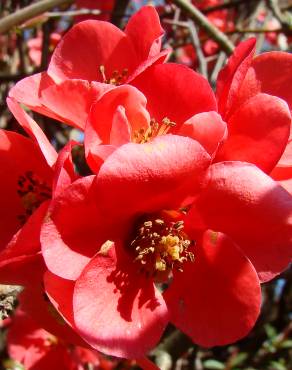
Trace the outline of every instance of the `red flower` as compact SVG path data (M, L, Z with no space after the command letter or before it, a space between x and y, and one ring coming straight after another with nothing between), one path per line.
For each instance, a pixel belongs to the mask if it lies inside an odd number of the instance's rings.
M113 365L109 360L107 366L102 366L101 361L105 362L100 354L81 347L74 347L61 340L40 327L35 322L27 313L18 308L13 317L8 331L7 342L9 356L14 360L22 364L26 370L50 370L54 369L71 370L80 370L84 369L85 364L89 363L97 369L112 369Z
M16 118L32 139L12 132L1 130L0 134L1 168L2 188L0 200L1 209L5 210L1 216L0 249L0 277L1 283L28 285L35 284L37 280L40 280L44 271L44 264L40 252L40 243L39 239L41 223L47 211L50 199L77 178L74 172L71 159L70 144L60 152L58 158L55 150L34 120L23 111L15 101L8 99L8 106Z
M71 155L71 142L58 155L36 123L12 100L8 100L9 106L16 118L22 122L22 126L26 128L32 139L27 138L13 132L0 130L1 174L3 180L1 184L2 188L0 202L3 212L1 218L0 247L0 283L24 285L26 288L22 295L26 305L32 304L31 310L36 318L41 317L40 324L62 338L66 338L68 342L85 344L82 340L69 326L65 325L60 315L51 313L53 307L45 295L42 287L43 275L46 269L41 253L40 238L40 228L49 206L50 200L56 196L72 182L77 177L73 169ZM37 309L35 314L33 307Z
M194 72L181 66L172 64L164 64L150 67L142 76L132 80L132 84L140 90L136 91L131 86L122 86L108 92L92 106L85 131L85 148L91 168L96 172L102 162L116 147L132 140L141 140L143 131L151 134L150 124L161 125L165 119L170 119L170 124L167 128L167 132L191 137L200 141L207 151L215 157L214 161L231 160L238 160L254 163L265 172L270 173L279 161L284 151L288 151L287 145L290 131L291 117L286 101L266 92L257 92L251 97L242 102L238 100L240 83L249 67L248 63L252 62L251 54L242 64L240 59L254 47L254 41L251 40L240 45L226 67L221 73L218 82L218 105L222 118L216 113L217 110L210 87L205 80ZM278 90L285 91L286 80L272 81L268 83L277 85ZM268 53L266 59L267 63L273 58L273 54ZM225 130L225 124L222 119L226 120L229 135ZM171 128L171 122L176 124ZM188 89L185 88L188 80ZM282 53L285 59L286 54Z
M79 128L83 129L92 103L102 95L105 91L123 83L128 83L136 76L140 74L153 64L163 62L170 51L160 51L163 31L160 25L159 18L154 8L150 6L145 6L130 19L124 32L108 22L90 20L81 22L71 28L59 43L52 56L47 73L40 73L24 79L19 82L10 91L9 96L33 110Z
M292 198L286 191L254 165L240 162L225 162L213 164L208 168L211 160L210 156L198 141L187 137L157 133L140 144L131 142L120 146L103 163L97 176L88 177L77 181L54 201L41 235L43 255L50 272L46 274L45 289L57 309L61 310L65 300L58 286L63 279L71 280L73 285L73 308L71 326L94 348L112 355L131 358L141 357L157 343L168 321L173 323L192 338L197 343L207 346L227 344L246 335L254 324L260 309L260 287L257 273L263 276L278 273L286 267L291 259L291 214ZM168 288L162 293L163 286ZM66 309L72 304L67 302Z
M94 172L98 172L100 165L116 148L131 141L138 142L147 141L151 135L166 132L195 138L203 145L210 154L214 154L225 135L226 126L217 113L216 101L212 89L204 78L195 72L183 66L169 63L152 66L141 76L131 82L135 87L127 85L120 86L107 92L97 102L92 105L85 130L85 149L88 162ZM186 90L186 80L189 86Z
M229 135L227 140L218 155L218 160L242 160L254 163L277 180L292 193L291 180L292 176L291 155L291 134L289 138L291 122L291 116L289 112L292 106L292 95L290 86L292 82L292 55L284 52L272 52L264 53L253 58L255 49L255 40L251 39L240 44L226 66L219 74L217 86L217 94L219 111L227 123Z

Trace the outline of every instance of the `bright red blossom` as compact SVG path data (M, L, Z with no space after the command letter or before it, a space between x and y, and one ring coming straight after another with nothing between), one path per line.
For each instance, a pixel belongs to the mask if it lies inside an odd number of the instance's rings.
M291 135L290 131L291 117L289 110L291 111L292 101L291 89L292 75L291 69L292 61L292 54L281 52L270 52L259 55L254 58L255 46L255 40L251 39L238 46L228 64L219 74L217 86L218 107L221 115L227 123L229 135L228 139L219 155L219 159L231 159L244 160L254 163L280 182L290 193L292 192L291 183L292 174L291 169Z
M284 269L291 259L291 196L254 165L240 162L223 162L209 166L211 157L198 141L186 137L166 134L141 144L133 143L124 144L108 157L101 166L98 175L79 180L72 185L69 193L63 194L53 202L49 218L44 225L41 238L44 258L50 271L55 275L48 275L45 284L49 296L54 297L55 305L62 311L59 301L64 302L57 287L61 279L71 279L74 287L72 292L74 321L77 332L93 347L103 352L123 357L140 357L156 344L165 326L169 320L186 333L196 342L205 346L225 344L243 337L252 327L258 315L260 306L260 288L257 274L274 274ZM163 294L153 283L163 281L169 284L168 288ZM187 214L178 210L183 206L191 207ZM72 305L66 302L66 310ZM174 282L167 281L171 275Z
M255 41L249 40L239 46L218 78L217 101L207 81L186 67L163 63L168 52L160 52L162 32L156 12L150 7L145 7L130 19L124 33L106 22L86 21L75 25L57 46L47 72L29 77L20 82L11 90L8 104L11 111L33 139L29 140L16 134L1 132L0 139L5 177L11 162L16 162L15 173L3 184L4 194L11 195L13 207L8 207L6 197L0 200L9 211L3 218L8 233L1 234L3 249L0 255L1 279L27 284L15 270L19 269L31 283L32 279L28 271L38 270L36 287L29 285L21 297L23 307L51 332L70 341L119 357L142 358L159 340L167 323L171 322L191 337L194 342L207 346L227 344L245 336L253 326L260 310L260 281L267 281L285 269L291 259L291 219L292 196L267 174L276 177L288 168L290 155L291 95L289 91L291 58L283 53L273 53L253 58ZM20 108L19 102L36 111L84 130L86 159L95 175L78 179L73 169L70 143L57 155L34 121ZM270 72L276 67L287 72L288 76L269 79ZM20 158L23 150L33 160L24 162ZM71 45L80 44L78 52Z
M100 97L107 90L124 83L128 83L143 72L152 64L163 63L170 51L161 51L161 41L163 30L160 25L159 18L154 8L150 6L146 6L130 18L124 32L108 22L92 20L88 20L77 24L71 28L59 43L52 56L47 72L40 73L26 78L17 83L10 91L9 96L35 111L79 128L83 129L92 103ZM80 46L76 50L76 42ZM74 109L71 108L74 101Z
M8 353L12 359L22 364L26 370L50 370L54 369L71 370L83 370L87 362L94 366L94 369L109 370L114 368L114 363L106 360L99 354L95 351L91 351L81 347L74 347L59 339L37 325L33 319L25 312L18 308L13 317L8 329L7 344L8 342Z
M45 289L53 304L86 342L100 351L122 357L140 357L156 344L169 320L185 332L196 342L205 346L225 344L243 337L253 326L260 310L260 295L259 278L263 281L269 280L285 268L291 259L291 196L264 172L270 172L278 162L288 142L291 118L287 103L268 89L254 89L254 94L245 99L239 97L252 64L253 40L239 46L218 79L218 106L225 123L217 112L217 106L211 89L205 80L187 68L170 64L153 66L132 81L132 86L121 86L108 91L92 106L85 128L85 150L88 162L96 175L76 181L68 190L53 200L48 217L42 229L41 239L43 255L49 270L45 279ZM62 296L58 287L66 281L70 281L71 287L66 297ZM168 287L163 293L160 288L161 281ZM185 80L190 84L186 90ZM251 146L256 141L257 147Z

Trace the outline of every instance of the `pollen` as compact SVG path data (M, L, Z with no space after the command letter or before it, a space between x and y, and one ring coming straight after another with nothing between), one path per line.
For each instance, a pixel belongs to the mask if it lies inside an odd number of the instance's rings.
M20 197L21 203L24 209L24 213L17 216L21 224L24 224L29 217L41 204L44 201L51 198L51 188L47 184L31 171L27 171L24 175L19 176L17 184L17 193Z
M133 142L142 144L148 142L155 137L166 134L170 131L172 127L176 126L176 123L170 120L170 119L166 117L162 119L161 123L157 122L153 117L150 121L150 125L147 129L141 128L141 129L134 132L132 140Z
M128 76L128 69L126 68L124 68L121 72L117 70L114 70L111 75L107 77L106 74L105 67L104 65L100 65L99 68L99 72L101 76L103 84L104 83L113 85L118 86L126 82L126 80Z
M179 271L183 271L183 264L187 261L194 262L194 254L188 250L194 243L188 237L184 230L184 221L168 221L157 217L145 221L139 225L136 232L136 236L131 243L131 248L135 255L134 262L141 264L141 271L146 273L147 276L158 277L161 281L161 277L168 278L172 270L175 269Z

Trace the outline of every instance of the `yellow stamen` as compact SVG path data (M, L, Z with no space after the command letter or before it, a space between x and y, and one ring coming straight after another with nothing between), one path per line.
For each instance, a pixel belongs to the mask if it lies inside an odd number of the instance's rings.
M188 250L192 243L188 238L184 231L184 223L182 220L174 222L166 221L161 218L155 217L143 222L138 228L137 235L131 243L131 247L136 256L135 261L140 263L142 266L141 270L145 272L148 275L161 278L161 274L165 278L167 278L172 269L175 268L179 271L183 271L183 263L187 261L194 261L194 254Z

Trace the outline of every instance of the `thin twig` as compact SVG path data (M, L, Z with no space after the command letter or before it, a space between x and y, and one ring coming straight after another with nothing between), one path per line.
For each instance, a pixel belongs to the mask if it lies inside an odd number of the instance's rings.
M93 9L81 8L83 9L64 11L46 12L45 15L46 17L50 18L67 17L83 15L99 15L102 13L101 10L97 9Z
M227 35L238 34L253 33L257 34L274 32L275 33L279 33L284 32L283 28L280 27L278 28L271 29L267 28L244 28L246 29L236 28L232 30L226 31L223 33ZM162 22L164 23L173 25L185 28L189 28L189 26L188 22L182 21L174 21L170 19L163 19ZM200 40L202 41L206 41L207 39L208 38L204 37Z
M213 69L212 73L210 77L211 86L215 87L217 78L219 72L223 66L225 62L226 58L226 55L222 51L220 52L215 65Z
M5 33L14 27L20 25L26 21L39 15L57 6L65 4L70 4L75 0L42 0L32 4L13 13L7 16L0 20L0 34Z
M289 32L292 32L292 29L291 24L289 20L289 16L288 18L285 13L282 13L282 12L279 5L277 0L266 0L268 6L271 10L274 16L280 23L283 29Z
M209 35L213 40L217 42L222 49L229 55L234 51L234 46L227 36L216 27L195 7L191 3L186 0L172 0L174 4L183 10L188 16L191 19Z
M206 78L208 78L208 73L206 60L203 52L201 47L201 43L198 34L196 27L192 21L188 21L190 35L195 48L196 53L198 60L198 64L199 64L198 68L200 73Z

